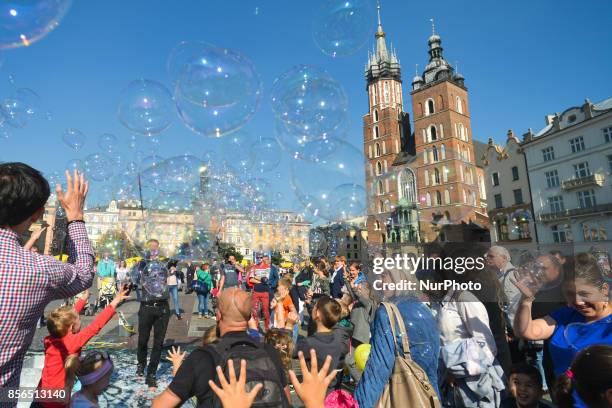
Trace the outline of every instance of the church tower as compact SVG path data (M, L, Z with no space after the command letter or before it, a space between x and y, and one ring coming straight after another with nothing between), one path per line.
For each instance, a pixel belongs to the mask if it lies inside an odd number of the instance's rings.
M414 146L411 142L410 116L404 110L400 64L394 49L388 50L381 20L380 2L377 7L378 15L378 28L375 34L376 42L375 49L369 53L365 71L368 99L368 113L363 117L364 141L364 152L367 159L366 172L366 180L368 204L368 241L372 243L386 243L385 215L395 205L394 201L397 196L398 184L383 176L390 171L395 161L402 153L414 151Z
M441 38L436 32L432 21L432 33L428 41L429 62L421 76L417 73L412 83L412 101L414 125L414 135L417 160L411 165L417 176L417 188L419 200L421 237L423 241L458 241L469 240L465 233L466 226L476 225L487 228L488 219L481 208L478 184L478 174L476 166L476 155L472 132L468 99L468 91L464 84L464 79L444 58ZM460 229L456 225L463 225L463 233Z

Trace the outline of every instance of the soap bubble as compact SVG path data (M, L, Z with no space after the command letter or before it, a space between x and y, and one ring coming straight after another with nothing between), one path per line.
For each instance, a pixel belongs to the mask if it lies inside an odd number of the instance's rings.
M158 82L144 79L133 80L122 92L118 112L119 119L124 126L130 130L144 135L149 136L163 132L171 125L174 112L174 107L171 94L165 86Z
M43 38L58 26L72 4L72 0L47 0L25 1L8 0L0 3L0 49L10 49L29 45Z
M81 149L85 143L86 139L85 135L79 130L74 128L70 128L65 131L62 137L65 144L76 151Z
M261 138L260 140L254 143L251 147L250 158L252 171L256 173L263 173L268 172L276 168L280 164L281 158L281 152L277 142L271 138Z
M168 193L185 193L193 190L198 186L200 174L200 169L204 166L203 162L194 156L188 155L182 155L167 159L158 166L150 170L155 170L160 166L165 174L160 178L158 187L160 191Z
M253 139L248 133L243 130L239 130L222 139L221 138L220 157L231 158L232 162L236 164L237 168L241 171L249 169L252 164L251 160L251 155L249 149ZM207 163L211 161L212 157L203 159Z
M105 181L111 178L113 174L113 168L111 160L109 157L102 153L95 153L87 156L84 161L85 171L88 176L95 181Z
M317 160L291 160L291 185L296 197L311 214L329 220L336 220L339 215L336 202L333 193L338 186L345 184L361 185L364 174L365 160L361 151L348 143L337 141L337 147L333 154Z
M372 0L326 0L313 23L313 35L316 45L326 54L333 57L351 55L361 48L371 39L375 29L375 6Z
M83 172L85 167L83 162L81 160L77 159L70 159L66 164L66 169L70 171L72 175L74 170L78 170L79 172Z
M285 135L283 142L291 146L297 145L302 146L311 141L325 139L333 132L347 124L347 110L348 104L346 95L341 85L336 81L325 71L317 67L305 65L299 65L282 74L274 83L272 91L272 108L277 119L283 122L284 127L281 132L276 132Z
M118 140L116 136L112 134L105 133L105 134L100 135L98 139L98 145L103 151L107 153L111 153L115 150L116 150Z
M153 200L152 207L158 210L170 213L181 213L188 212L193 210L193 205L194 197L189 194L165 193L159 193Z
M24 128L34 114L38 111L40 103L40 97L32 90L28 88L19 88L10 96L4 99L0 103L0 115L4 117L5 122L9 125L15 128Z
M219 137L230 133L242 127L254 114L259 106L262 84L251 61L237 51L215 47L205 43L180 43L170 55L168 65L169 73L176 84L174 92L179 116L188 128L195 132L208 136Z
M362 216L366 214L366 192L363 186L358 184L347 183L336 186L331 194L332 198L330 213L333 220L346 220Z
M128 147L131 149L133 149L137 147L138 145L138 137L135 135L130 135L128 139Z

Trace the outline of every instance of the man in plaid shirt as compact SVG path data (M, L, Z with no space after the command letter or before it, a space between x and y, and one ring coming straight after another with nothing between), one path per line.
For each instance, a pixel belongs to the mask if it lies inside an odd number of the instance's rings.
M38 320L49 302L73 296L91 287L94 276L94 251L88 239L83 218L83 208L89 185L75 170L73 177L66 171L67 189L64 193L60 186L56 187L58 201L65 210L68 223L68 240L69 262L63 263L51 257L31 252L21 247L18 237L28 230L32 223L41 218L44 212L44 206L50 195L49 185L40 172L22 163L0 163L0 388L18 388L24 357L32 341ZM17 401L7 403L0 402L0 406L15 406Z

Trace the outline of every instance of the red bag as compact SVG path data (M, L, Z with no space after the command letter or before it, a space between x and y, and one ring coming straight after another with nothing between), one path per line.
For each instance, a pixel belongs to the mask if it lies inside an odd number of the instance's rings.
M217 297L218 296L218 292L219 292L218 288L213 288L211 291L211 293L213 297Z
M341 389L339 390L335 390L328 394L325 399L324 404L324 408L360 408L357 402L351 394L345 390Z

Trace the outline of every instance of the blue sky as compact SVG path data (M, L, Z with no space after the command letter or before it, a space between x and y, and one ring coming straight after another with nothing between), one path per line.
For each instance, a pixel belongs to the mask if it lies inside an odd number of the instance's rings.
M125 141L130 133L118 122L116 113L119 93L131 80L143 77L157 80L169 86L166 64L168 54L177 43L184 40L200 40L241 51L253 61L263 81L264 93L261 107L247 128L253 136L273 136L273 118L268 94L275 78L295 64L306 63L323 67L342 83L348 94L351 125L349 141L361 148L362 139L361 118L367 109L363 69L368 54L365 47L350 56L332 59L320 51L313 42L311 26L323 0L298 1L262 0L181 0L99 0L75 2L60 26L43 40L28 47L3 52L4 63L0 70L0 87L5 86L7 76L12 75L17 85L31 88L41 96L45 110L52 111L52 121L39 119L22 129L13 131L9 140L0 140L0 160L24 161L44 171L62 170L67 160L97 151L96 140L101 133L112 133ZM393 43L401 62L406 92L417 63L422 67L427 63L427 39L431 32L429 19L434 17L449 63L459 62L459 70L466 78L471 107L473 133L476 139L486 141L490 136L501 142L510 127L520 136L530 127L538 129L544 126L544 116L582 103L586 96L595 102L612 96L612 56L609 46L612 42L612 2L601 0L579 2L564 0L511 1L456 1L416 2L401 0L382 0L382 17L388 43ZM160 154L165 157L189 152L200 155L211 141L190 131L177 120L160 138ZM77 155L62 143L61 134L68 127L78 128L89 137L84 150ZM276 189L286 191L284 207L288 207L291 200L286 176L273 180ZM288 173L288 158L284 157L278 171Z

